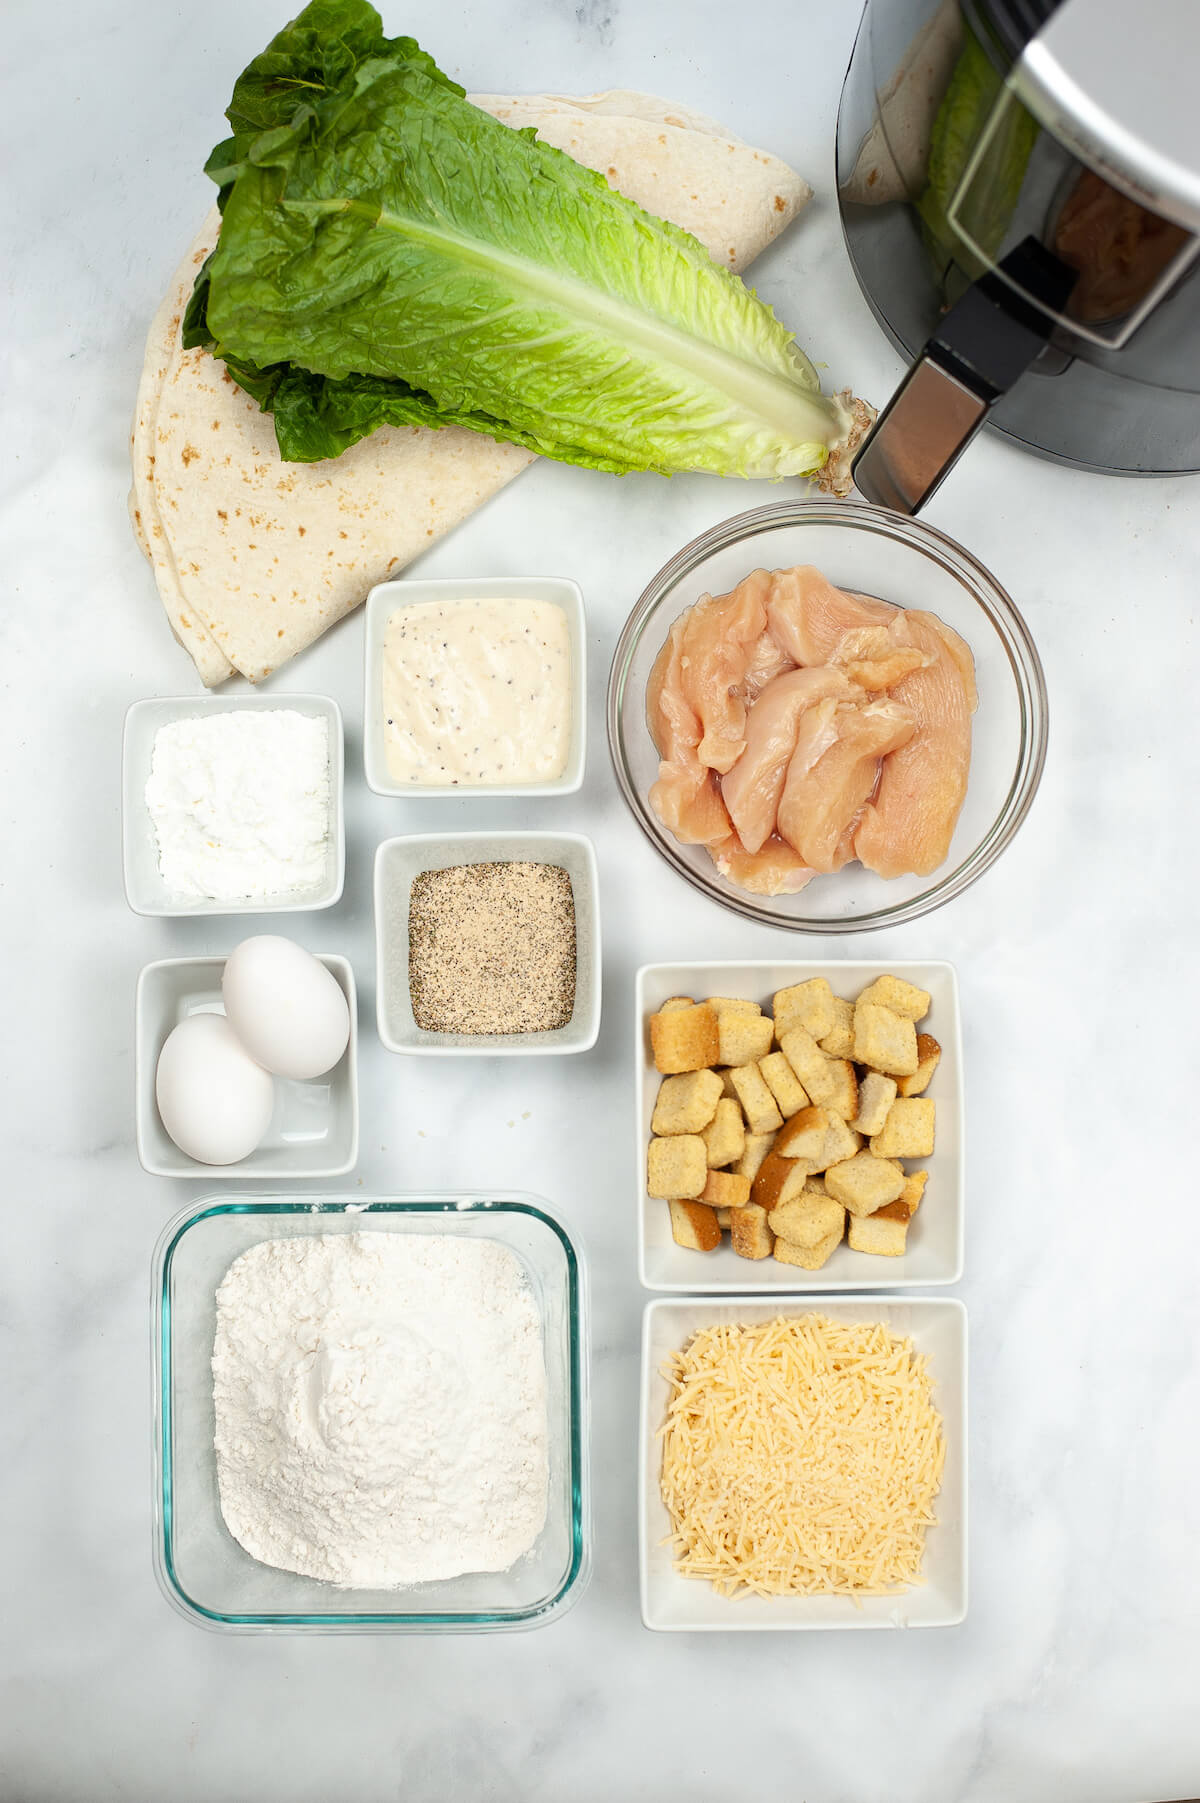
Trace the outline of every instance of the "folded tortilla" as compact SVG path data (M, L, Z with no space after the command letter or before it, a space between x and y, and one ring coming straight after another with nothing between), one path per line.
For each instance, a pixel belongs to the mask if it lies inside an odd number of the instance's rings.
M397 573L535 460L531 453L462 429L382 428L331 461L283 464L271 421L207 351L181 347L180 325L197 270L217 240L219 218L214 208L187 253L150 328L132 432L131 517L173 630L210 688L236 672L260 682L362 602L371 586ZM779 160L736 139L710 120L652 96L616 91L584 98L473 96L475 104L514 127L534 125L540 137L605 175L611 187L699 237L716 260L740 271L791 221L812 195L807 183Z

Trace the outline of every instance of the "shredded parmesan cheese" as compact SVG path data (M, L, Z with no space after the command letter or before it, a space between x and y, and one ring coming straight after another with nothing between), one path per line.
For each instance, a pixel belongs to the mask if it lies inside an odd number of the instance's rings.
M672 1392L664 1427L661 1490L674 1530L669 1540L678 1572L708 1580L721 1595L883 1595L919 1582L926 1528L935 1520L933 1500L940 1486L945 1451L941 1419L933 1407L926 1359L879 1323L846 1325L815 1314L746 1326L719 1325L700 1330L664 1367Z

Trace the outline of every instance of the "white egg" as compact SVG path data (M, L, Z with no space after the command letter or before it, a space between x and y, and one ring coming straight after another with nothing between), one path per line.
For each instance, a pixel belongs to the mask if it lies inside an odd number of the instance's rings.
M224 1015L200 1013L186 1017L171 1031L160 1052L156 1072L156 1098L162 1123L173 1142L188 1156L207 1165L229 1165L246 1157L261 1143L268 1130L274 1110L275 1089L271 1076L248 1055Z
M296 943L277 935L260 935L241 942L226 962L222 984L223 1001L230 1022L249 1054L267 1070L292 1079L311 1079L329 1071L344 1054L350 1035L350 1013L345 994L327 967Z

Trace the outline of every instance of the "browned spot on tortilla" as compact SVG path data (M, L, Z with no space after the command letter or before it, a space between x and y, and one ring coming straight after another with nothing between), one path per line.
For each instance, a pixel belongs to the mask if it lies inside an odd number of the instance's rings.
M297 529L300 536L306 536L306 529L303 525L299 525Z
M607 175L615 180L618 172L614 166L609 166L607 170Z
M280 628L277 632L277 637L282 638L284 635L284 629Z
M200 571L200 566L195 562L191 562L189 566L191 573L199 575Z
M181 613L180 618L181 625L186 629L191 630L191 623L187 616Z
M228 516L225 510L217 509L217 517L223 521L227 521Z
M213 431L220 429L220 421L215 419L212 423L211 428Z
M433 528L426 528L426 536L433 536Z
M394 555L393 557L388 560L386 567L389 571L395 566L398 560Z
M339 530L339 535L342 539L346 539L348 536L347 532L343 530Z
M784 212L786 205L784 200L781 196L776 195L773 202L775 210L779 212Z

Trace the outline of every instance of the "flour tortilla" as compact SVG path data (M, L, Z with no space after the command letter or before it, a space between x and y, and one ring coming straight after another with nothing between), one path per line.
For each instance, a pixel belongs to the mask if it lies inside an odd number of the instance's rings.
M220 220L214 208L187 253L150 328L132 435L133 489L129 505L136 535L151 563L169 623L208 687L237 672L256 682L268 676L362 602L372 585L396 574L535 460L530 452L461 429L381 428L336 459L312 464L282 463L271 422L206 351L182 349L179 326L198 269L216 241ZM697 235L719 262L740 270L792 220L812 195L807 184L779 160L740 142L710 120L652 96L617 91L583 98L475 96L475 104L514 127L533 125L543 139L604 174L611 186Z

